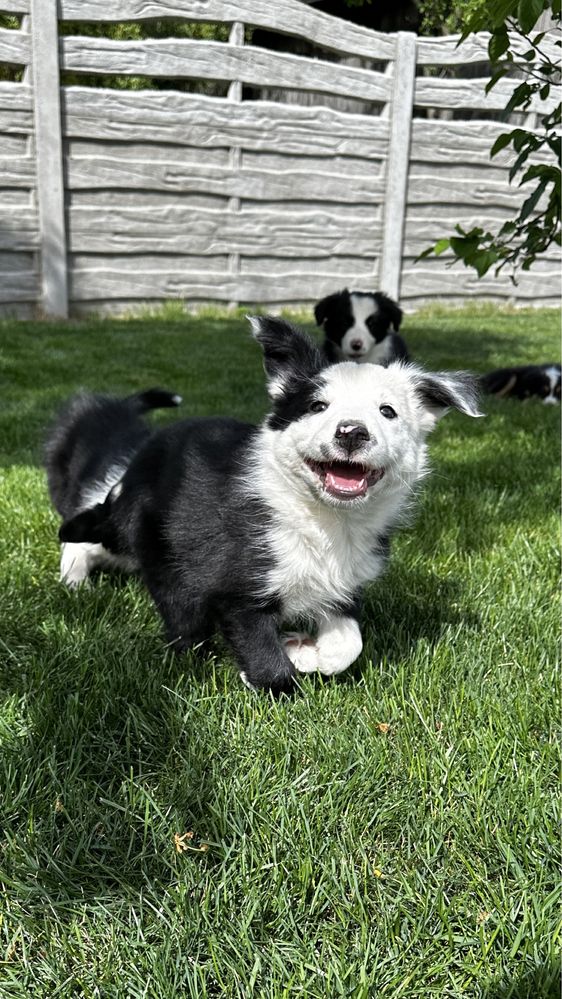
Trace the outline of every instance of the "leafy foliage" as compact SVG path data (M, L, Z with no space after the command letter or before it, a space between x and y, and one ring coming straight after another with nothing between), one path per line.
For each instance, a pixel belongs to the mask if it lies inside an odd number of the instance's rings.
M92 37L105 37L115 41L142 41L146 39L169 38L193 39L224 42L228 41L230 28L228 24L192 22L186 20L165 18L133 22L108 23L102 22L62 22L59 26L60 35L84 35ZM162 89L189 90L211 95L219 95L224 88L213 81L201 80L172 80L132 75L107 75L102 77L92 74L80 74L73 72L62 72L61 81L67 85L105 86L116 89L132 90L145 89Z
M416 4L421 17L419 32L422 35L431 35L450 34L463 31L468 23L469 19L478 11L486 7L486 0L434 0L417 0Z
M510 146L516 155L509 173L510 182L519 175L519 186L530 190L516 217L504 223L495 234L477 226L468 231L456 225L457 235L439 240L420 255L419 260L432 254L437 256L450 249L458 260L475 269L480 278L494 265L496 275L508 265L514 281L517 268L528 271L539 257L554 243L560 245L561 193L560 157L561 153L561 103L540 115L536 129L516 127L498 137L491 148L491 157ZM550 10L554 21L561 24L561 0L494 0L487 7L477 4L464 30L461 41L473 32L491 29L488 51L494 69L486 90L491 90L498 80L517 69L524 78L515 88L505 108L506 113L527 112L535 100L547 101L553 87L559 83L561 71L544 45L545 32L531 33L542 11ZM559 48L561 43L558 38L555 43Z

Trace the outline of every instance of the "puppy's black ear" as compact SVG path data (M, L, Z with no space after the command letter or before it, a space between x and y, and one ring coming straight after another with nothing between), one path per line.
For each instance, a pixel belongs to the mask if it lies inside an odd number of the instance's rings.
M380 310L387 319L388 325L392 327L398 333L403 317L403 311L395 301L384 293L376 293L374 297Z
M471 417L480 417L485 415L478 410L478 379L468 372L446 372L426 373L418 371L415 380L416 393L421 404L427 429L432 429L436 423L449 409L453 408Z
M298 328L279 318L271 316L254 316L249 318L254 336L262 347L264 358L264 366L268 381L268 391L271 398L275 399L282 395L291 381L312 377L326 365L326 361L318 347L311 338Z
M481 377L481 384L483 391L496 396L501 397L509 395L517 383L517 372L507 368L495 370Z
M59 530L59 538L61 542L81 543L79 542L103 543L105 535L105 526L107 519L107 510L105 504L97 504L97 505L78 514L63 523Z
M346 293L347 289L342 290L325 297L317 303L314 309L315 320L318 326L322 326L329 315L339 303L342 296Z

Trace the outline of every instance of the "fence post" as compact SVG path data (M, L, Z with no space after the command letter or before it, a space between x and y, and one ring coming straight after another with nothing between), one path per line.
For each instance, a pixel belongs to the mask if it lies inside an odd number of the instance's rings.
M59 54L57 0L31 0L32 68L35 120L36 166L37 171L36 184L40 237L41 301L44 314L50 317L68 317L68 307L66 239L64 212L64 187L62 153L62 136L60 106Z
M233 22L229 37L229 44L240 46L244 46L244 24L240 22ZM238 292L240 271L240 256L238 252L230 253L228 262L229 272L235 279ZM230 148L229 165L233 173L240 171L241 163L241 151L240 146ZM242 83L238 81L232 81L228 90L228 100L238 103L242 100ZM238 212L240 208L240 197L231 197L228 202L228 212ZM228 303L230 308L236 308L240 302L232 300Z
M390 112L390 138L387 165L383 228L383 240L379 284L381 289L394 298L399 299L406 204L416 64L416 35L409 32L397 32L396 51L394 66L394 81L392 101Z

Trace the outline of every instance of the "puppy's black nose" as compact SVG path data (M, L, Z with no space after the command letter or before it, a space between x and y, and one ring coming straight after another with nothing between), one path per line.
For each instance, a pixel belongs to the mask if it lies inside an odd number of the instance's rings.
M352 341L350 345L352 350L355 351L359 351L363 348L363 343L360 339L356 339Z
M339 445L350 454L362 446L362 444L370 440L370 434L365 426L357 423L350 422L348 423L341 423L338 427L335 433L335 437Z

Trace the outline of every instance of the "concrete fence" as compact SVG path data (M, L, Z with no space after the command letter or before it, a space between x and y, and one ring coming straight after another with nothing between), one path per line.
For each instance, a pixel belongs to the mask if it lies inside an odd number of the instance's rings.
M507 276L480 280L460 265L449 269L447 255L415 264L415 258L431 241L451 233L455 224L496 226L514 214L525 194L508 183L509 150L490 160L489 147L506 126L488 116L503 109L515 83L505 78L486 96L487 37L476 35L457 48L457 37L419 38L409 33L381 34L334 18L293 0L47 0L0 0L0 11L22 15L20 29L0 31L0 63L24 68L22 82L0 82L0 310L21 315L35 311L54 316L97 310L118 311L138 304L173 299L274 305L309 302L344 285L385 290L411 309L436 299L459 304L469 299L508 300L523 304L555 304L559 297L559 255L553 251L514 286ZM58 21L102 22L137 21L153 18L221 22L230 25L230 42L172 38L131 41L59 33ZM102 85L106 76L222 82L225 96L207 96L178 89L115 89ZM309 41L324 57L311 58L245 44L245 27L263 28ZM61 84L61 72L101 77L99 87ZM331 106L335 97L360 99L367 113L350 113ZM283 89L315 95L306 107L283 101ZM280 95L278 100L259 100L260 88ZM360 57L361 66L348 65L348 56Z

